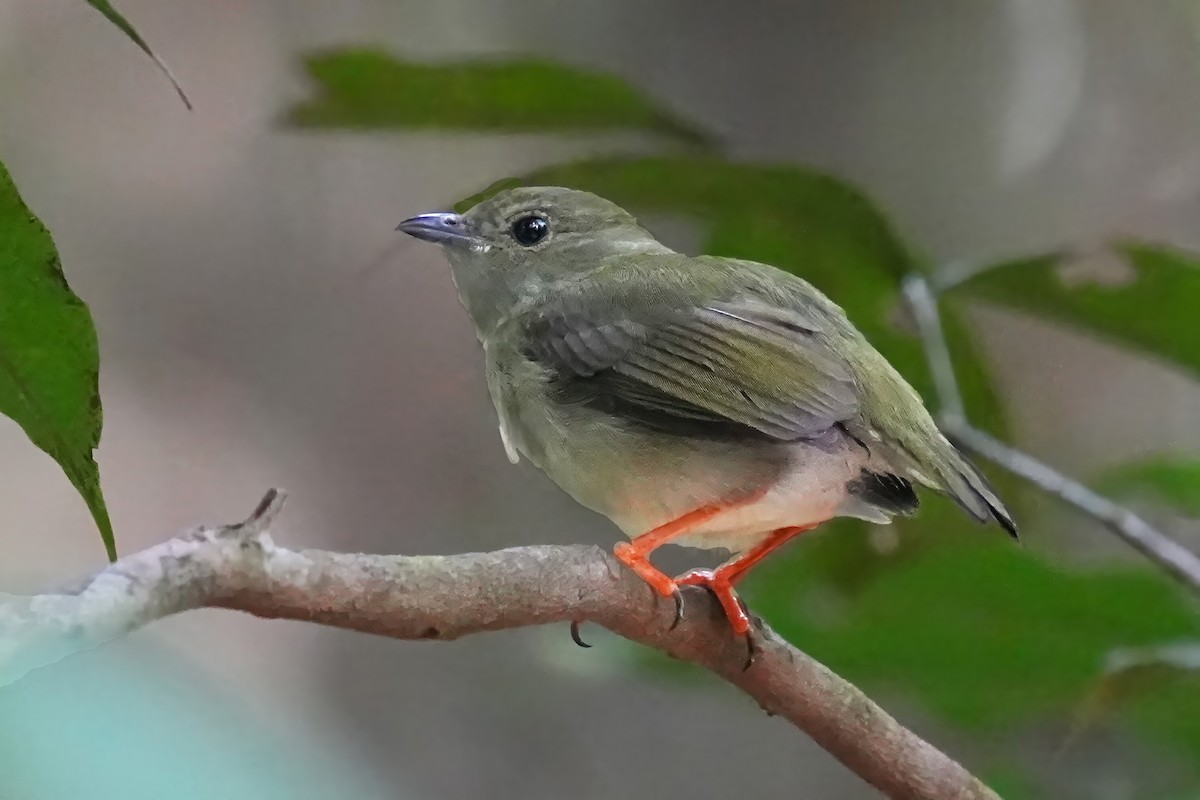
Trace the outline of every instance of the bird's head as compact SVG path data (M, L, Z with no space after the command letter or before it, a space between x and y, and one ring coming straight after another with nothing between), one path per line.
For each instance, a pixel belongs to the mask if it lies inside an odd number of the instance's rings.
M614 256L651 252L670 252L627 212L612 202L590 193L558 187L521 187L503 191L461 214L442 212L421 214L401 222L397 229L417 238L441 245L450 263L465 307L482 330L494 323L521 300L552 290L554 283L591 268Z

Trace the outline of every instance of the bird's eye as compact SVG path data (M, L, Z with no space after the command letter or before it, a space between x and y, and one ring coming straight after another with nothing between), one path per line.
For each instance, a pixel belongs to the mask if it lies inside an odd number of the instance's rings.
M541 216L531 215L520 218L512 224L512 235L517 242L524 246L531 246L542 240L549 232L549 222Z

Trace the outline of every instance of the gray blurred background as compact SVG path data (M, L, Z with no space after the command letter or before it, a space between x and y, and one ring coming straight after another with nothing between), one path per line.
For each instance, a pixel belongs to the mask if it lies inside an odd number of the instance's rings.
M373 42L415 59L531 53L616 73L720 134L743 159L801 161L850 179L875 198L910 243L937 261L994 259L1128 233L1200 248L1200 17L1194 3L1048 0L993 2L610 2L598 3L366 0L211 0L201 3L124 0L119 6L171 65L197 106L187 114L147 59L81 0L11 0L0 5L0 154L31 206L54 232L72 286L91 306L100 334L106 428L98 459L122 550L136 550L196 522L241 519L272 484L294 493L277 538L290 545L402 553L444 553L536 542L612 542L610 524L576 506L526 464L510 467L497 436L474 340L437 249L399 241L391 229L405 215L444 207L498 178L607 147L604 139L461 135L348 135L283 131L274 120L305 89L296 56L312 47ZM175 689L225 704L279 736L288 758L330 755L385 797L629 798L763 796L862 798L874 793L807 740L713 680L680 686L626 671L627 647L593 629L594 650L576 650L561 628L492 634L444 645L399 642L208 611L172 619L8 689L57 693L98 665L145 664L186 673ZM1002 380L1022 445L1068 470L1112 461L1131 452L1200 444L1196 391L1175 373L1020 317L979 309L979 332ZM0 422L0 588L30 591L97 567L103 552L82 504L54 465L6 421ZM898 702L887 706L951 749L956 743Z

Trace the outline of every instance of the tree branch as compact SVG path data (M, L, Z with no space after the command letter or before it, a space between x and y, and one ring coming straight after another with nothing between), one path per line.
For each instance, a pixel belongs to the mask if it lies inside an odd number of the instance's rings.
M905 280L904 291L915 317L942 409L938 419L943 432L958 445L994 463L1101 522L1107 528L1196 593L1200 595L1200 557L1186 548L1130 510L1102 496L1025 453L1003 443L969 423L946 341L934 290L924 276L913 274ZM942 285L954 285L948 281Z
M272 489L249 520L236 525L198 528L147 550L124 557L75 587L37 596L0 595L0 685L11 683L32 670L121 636L171 614L206 607L237 609L262 617L301 620L404 639L449 640L478 632L576 620L595 622L629 639L707 668L753 697L768 714L784 717L888 797L933 800L998 800L997 796L960 765L896 721L858 689L762 626L755 635L760 649L752 666L744 670L746 648L732 636L718 604L703 589L685 588L685 617L673 631L674 603L659 599L639 578L598 547L536 546L450 556L392 556L289 550L275 544L267 531L284 502L284 495Z

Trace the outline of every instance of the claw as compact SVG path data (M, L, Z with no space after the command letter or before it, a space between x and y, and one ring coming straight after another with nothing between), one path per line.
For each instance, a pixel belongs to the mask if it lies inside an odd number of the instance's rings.
M592 646L583 640L580 635L579 628L579 621L572 621L570 625L570 634L573 641L576 645L582 648L591 648Z
M668 630L673 631L684 618L684 604L682 592L677 586L672 594L676 605L674 618Z
M757 655L760 651L755 639L755 635L753 631L748 631L745 635L747 646L747 658L743 666L743 672L748 671L754 663Z
M746 605L734 591L731 584L721 571L698 570L688 572L676 579L677 584L700 586L713 593L720 603L734 635L741 636L747 635L750 629L750 616Z

